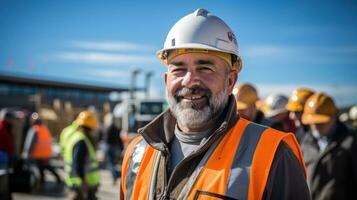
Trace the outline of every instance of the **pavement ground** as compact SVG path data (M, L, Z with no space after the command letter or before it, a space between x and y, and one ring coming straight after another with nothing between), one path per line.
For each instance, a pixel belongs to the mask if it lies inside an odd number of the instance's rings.
M57 185L55 179L50 175L46 173L46 178L48 179L42 187L42 188L35 191L31 193L12 193L13 200L68 200L68 192L64 184ZM112 179L111 174L109 170L101 170L101 184L97 193L98 200L110 200L119 198L119 179L114 186ZM63 175L63 171L59 169L59 173Z

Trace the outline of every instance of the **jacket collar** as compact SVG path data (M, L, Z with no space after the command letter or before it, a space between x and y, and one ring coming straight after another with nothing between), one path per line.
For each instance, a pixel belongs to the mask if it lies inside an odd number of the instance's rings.
M168 151L169 142L170 143L174 136L174 131L176 123L176 118L174 117L169 109L167 109L148 124L144 127L139 129L138 133L142 135L146 142L154 148L160 151ZM230 95L228 101L226 108L224 109L218 122L221 125L216 127L220 128L224 128L228 130L233 127L239 118L239 116L236 110L236 103L233 95ZM225 134L228 131L224 131Z

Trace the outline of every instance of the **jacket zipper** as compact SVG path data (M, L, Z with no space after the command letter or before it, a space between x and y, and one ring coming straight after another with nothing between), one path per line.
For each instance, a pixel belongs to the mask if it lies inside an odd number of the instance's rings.
M225 122L224 121L220 127L219 127L215 133L213 133L213 138L212 138L207 142L211 142L210 143L206 143L203 147L203 148L198 149L198 151L197 151L183 159L173 170L171 173L171 174L169 179L167 183L167 170L165 166L164 181L165 181L164 188L164 192L160 199L161 200L169 200L168 194L168 190L174 176L177 170L178 169L185 163L187 163L184 161L190 160L190 158L194 157L200 154L205 151L207 151L210 146L220 137L224 137L219 134L227 128L227 123ZM165 165L166 167L170 158L170 154L167 147L165 150L166 152L164 153L165 161Z
M167 190L168 186L167 188L168 183L167 176L167 171L166 167L171 156L169 151L167 147L166 146L163 152L163 155L165 164L164 171L164 183L163 194L160 198L160 200L169 200L169 197L167 195L168 191Z

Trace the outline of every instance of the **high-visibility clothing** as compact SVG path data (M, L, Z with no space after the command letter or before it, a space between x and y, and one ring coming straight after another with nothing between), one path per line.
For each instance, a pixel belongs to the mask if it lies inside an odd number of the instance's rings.
M47 159L52 157L52 149L51 134L49 130L46 126L40 125L34 125L33 128L35 132L36 136L37 139L33 145L34 145L30 154L30 158L37 159Z
M289 147L299 161L306 175L306 171L302 155L298 144L293 134L281 132L240 118L236 124L221 140L217 140L207 151L189 178L177 199L262 199L274 157L280 143L285 142ZM122 191L125 199L153 199L160 157L164 155L159 151L148 145L142 137L138 135L128 147L123 161L122 170Z
M78 126L76 122L74 121L72 124L63 129L61 133L60 134L59 144L61 149L61 154L63 158L64 156L64 151L67 141L70 137L72 134L73 133L77 130Z
M99 167L98 163L96 159L96 155L95 148L89 140L86 135L79 131L75 131L67 141L66 144L64 154L65 169L66 175L65 181L67 185L72 188L78 188L82 185L82 180L76 172L73 167L73 149L75 145L79 142L83 140L85 142L88 152L89 157L86 161L85 166L85 180L90 187L98 186L100 181Z

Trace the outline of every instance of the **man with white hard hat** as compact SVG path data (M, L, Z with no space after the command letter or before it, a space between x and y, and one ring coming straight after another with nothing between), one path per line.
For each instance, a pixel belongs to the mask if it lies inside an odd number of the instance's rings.
M351 121L353 129L357 130L357 105L354 105L354 106L350 108L349 113L349 117Z
M264 113L266 118L272 121L277 124L275 128L282 131L295 133L296 132L296 128L293 121L289 119L289 112L286 107L288 102L288 98L284 95L278 94L272 94L267 97L266 98L263 104L262 109Z
M242 66L241 58L238 53L236 36L223 20L204 9L199 9L181 19L171 28L164 44L164 48L157 53L158 57L167 68L164 78L169 109L165 111L147 125L139 130L139 136L133 139L127 149L123 160L120 193L120 199L310 199L305 177L305 168L301 152L294 136L290 133L285 133L256 124L242 118L236 113L236 103L232 91Z

